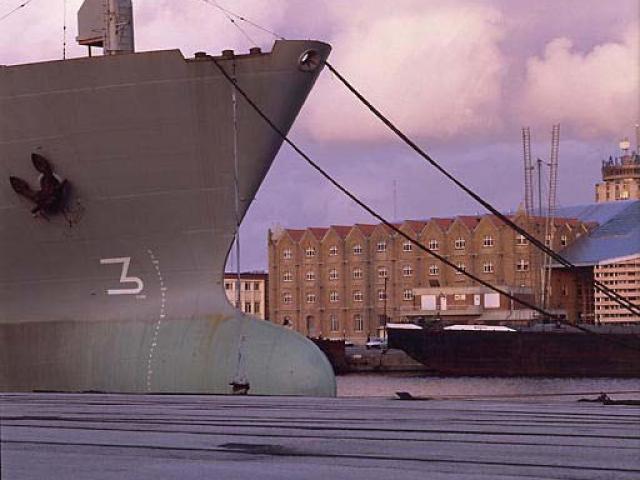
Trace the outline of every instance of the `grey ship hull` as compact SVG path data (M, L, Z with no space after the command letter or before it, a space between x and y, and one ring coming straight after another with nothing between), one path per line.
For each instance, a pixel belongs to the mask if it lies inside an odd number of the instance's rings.
M222 288L223 270L235 231L232 88L208 57L186 61L176 50L5 67L0 67L0 206L0 389L4 391L52 390L67 391L229 393L232 380L247 380L252 394L335 395L335 379L327 360L311 342L286 329L242 315L229 304ZM228 72L236 71L238 82L282 130L288 131L321 69L310 72L298 67L300 55L311 48L325 59L330 46L317 42L278 41L271 53L218 59ZM241 210L243 216L281 146L281 140L238 95L238 148ZM50 160L57 175L69 182L65 214L32 217L32 204L12 190L7 177L18 176L37 186L38 176L29 158L35 151Z

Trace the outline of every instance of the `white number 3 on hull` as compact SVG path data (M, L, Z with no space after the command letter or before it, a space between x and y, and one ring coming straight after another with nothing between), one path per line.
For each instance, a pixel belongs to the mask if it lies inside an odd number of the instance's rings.
M135 295L141 293L144 288L144 283L139 277L127 276L131 260L131 257L121 257L117 258L100 259L100 264L122 264L122 267L120 279L120 284L136 284L135 288L110 289L106 290L108 295Z

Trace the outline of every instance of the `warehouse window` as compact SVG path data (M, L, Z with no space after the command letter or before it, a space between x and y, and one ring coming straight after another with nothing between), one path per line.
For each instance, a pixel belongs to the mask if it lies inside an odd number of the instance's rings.
M335 314L331 314L329 318L330 320L330 330L334 332L335 332L339 331L339 322L337 317Z
M354 330L359 332L364 330L364 324L362 315L358 314L357 314L353 316L354 322Z

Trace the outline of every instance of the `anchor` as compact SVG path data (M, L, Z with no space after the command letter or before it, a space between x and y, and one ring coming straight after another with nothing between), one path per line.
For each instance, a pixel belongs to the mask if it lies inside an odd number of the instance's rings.
M16 193L34 202L35 206L30 212L35 216L39 214L46 218L46 214L55 214L64 210L64 203L65 195L68 185L67 180L60 181L56 176L49 161L41 155L32 152L31 158L35 169L42 174L40 180L40 190L37 191L32 189L28 182L18 177L12 176L9 178L11 186Z

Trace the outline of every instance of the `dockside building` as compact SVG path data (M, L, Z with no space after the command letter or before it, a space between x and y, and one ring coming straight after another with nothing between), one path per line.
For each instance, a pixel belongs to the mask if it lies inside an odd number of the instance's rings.
M236 273L226 272L224 278L224 285L226 296L230 303L236 305L239 299L239 309L243 312L254 316L264 320L269 318L268 275L265 271L253 271L251 272L242 272L239 277Z
M602 171L602 182L596 184L595 189L595 198L596 202L606 202L624 200L640 200L640 152L636 151L631 152L629 141L625 139L619 144L622 151L620 156L612 157L602 162L601 173Z
M272 321L289 327L311 337L342 338L362 343L370 336L377 336L386 323L402 321L422 307L416 296L416 289L453 287L457 288L474 287L475 282L433 257L384 225L357 224L349 226L333 226L325 228L283 229L268 232L269 262L269 297ZM396 225L400 230L464 270L469 271L493 284L506 286L534 299L539 295L541 256L526 240L493 215L480 215L405 221ZM546 218L531 217L518 213L511 218L558 252L589 231L592 225L570 218L555 218L550 230L551 234L545 235Z

